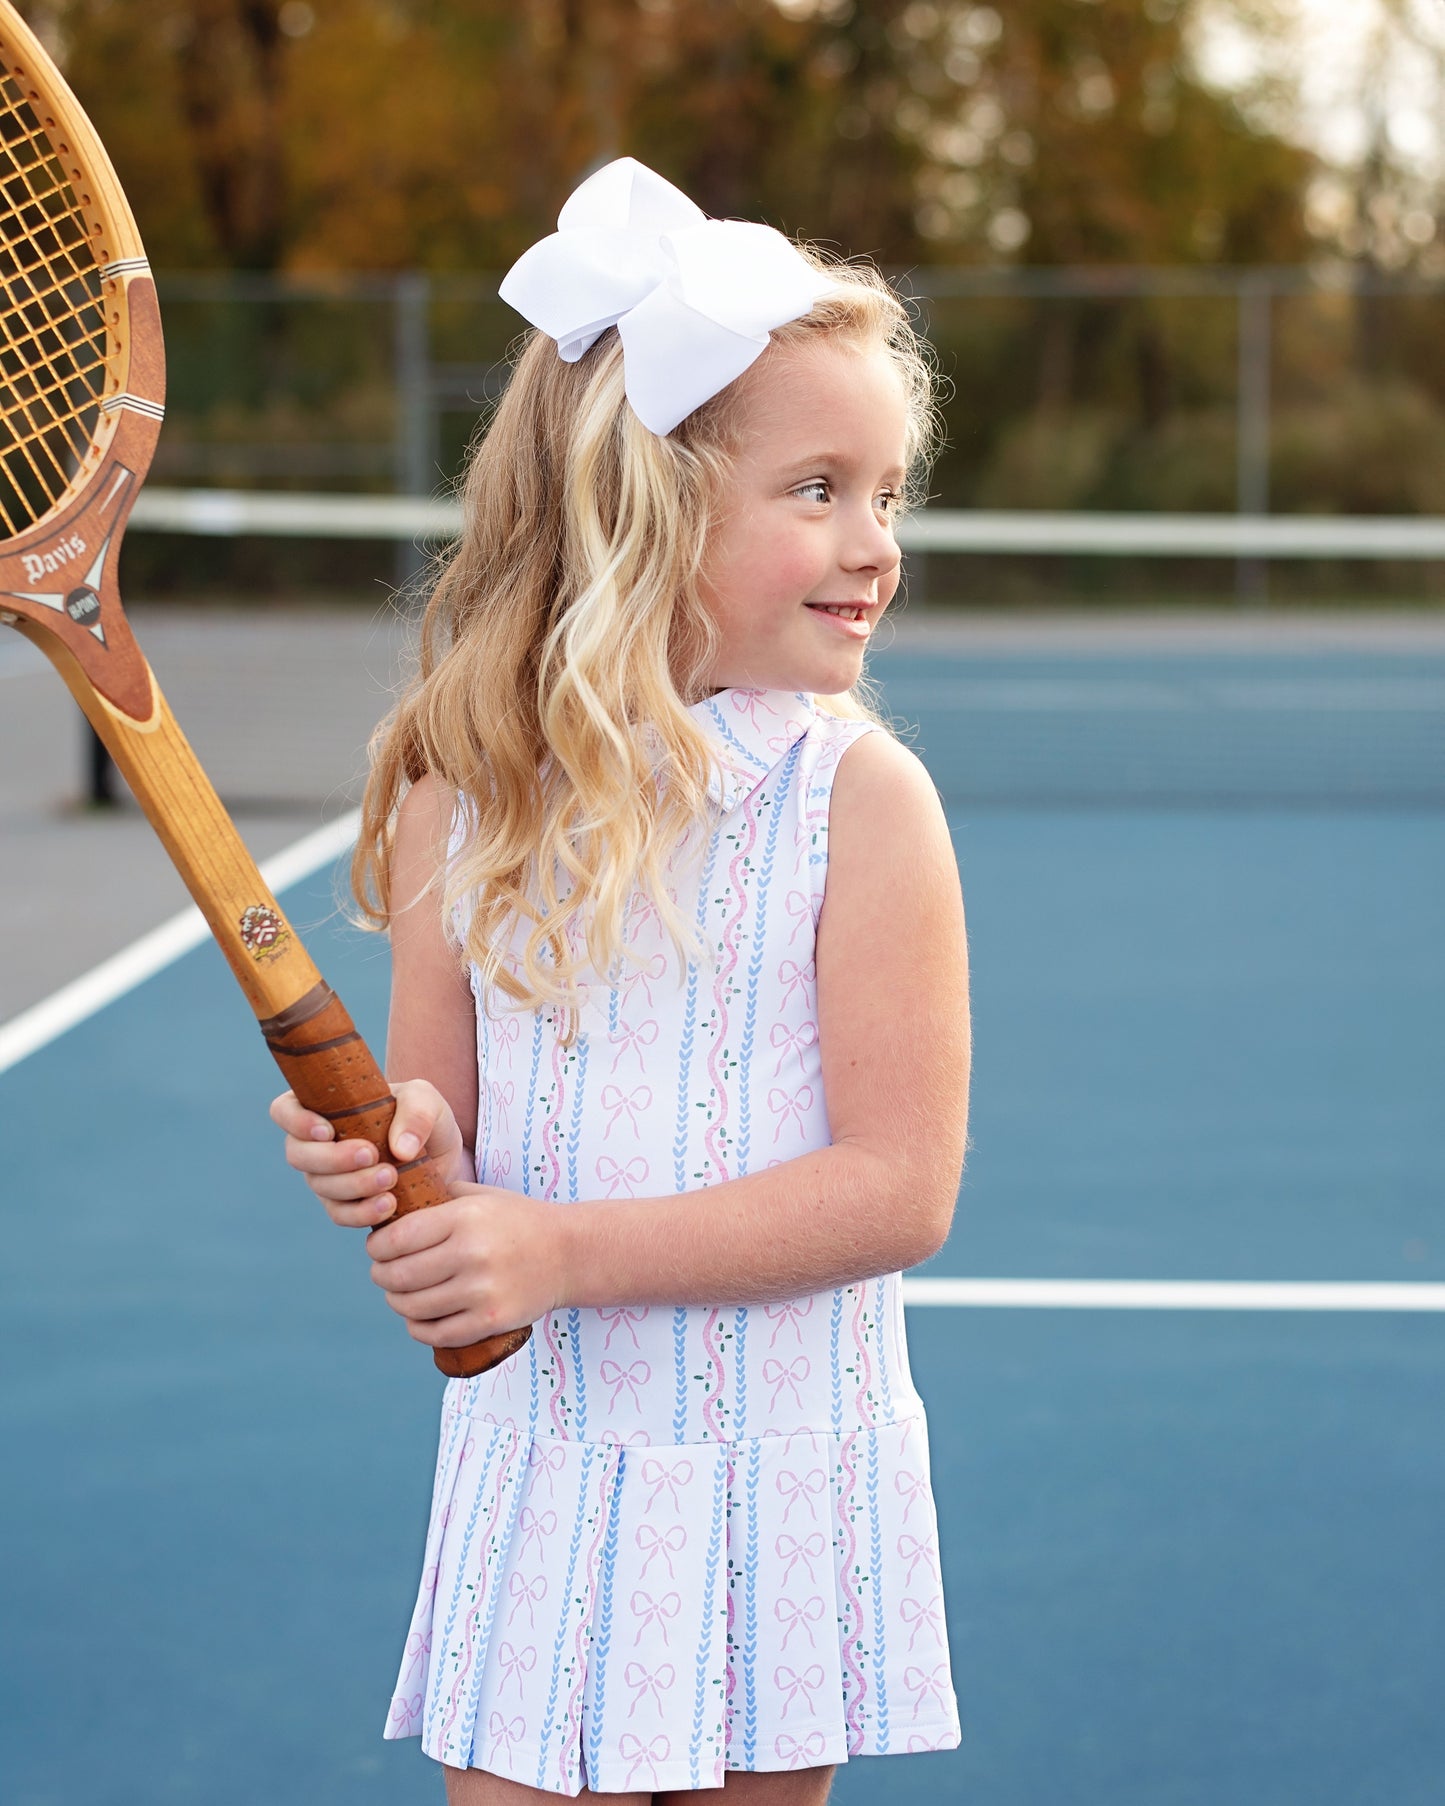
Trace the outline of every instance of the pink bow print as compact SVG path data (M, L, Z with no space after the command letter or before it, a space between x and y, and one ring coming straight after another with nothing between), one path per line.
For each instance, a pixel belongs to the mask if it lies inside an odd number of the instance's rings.
M817 1039L817 1028L811 1021L806 1021L795 1029L790 1029L784 1022L775 1023L770 1033L770 1043L779 1053L773 1077L779 1076L784 1062L790 1053L794 1053L802 1064L805 1052L815 1044Z
M669 1493L674 1510L681 1510L678 1488L690 1482L693 1476L693 1469L690 1460L683 1460L674 1467L670 1467L658 1460L650 1458L644 1462L642 1473L643 1483L652 1488L645 1507L646 1511L650 1512L660 1493L665 1490Z
M900 1605L900 1614L905 1622L914 1626L908 1647L911 1652L920 1632L926 1627L932 1630L935 1638L941 1645L944 1641L940 1608L937 1603L905 1598Z
M626 1328L635 1349L639 1346L634 1325L646 1320L650 1307L616 1306L601 1308L598 1313L600 1319L609 1325L604 1347L610 1347L613 1336L619 1327Z
M811 1766L820 1766L826 1747L826 1743L822 1733L815 1730L800 1742L787 1733L779 1733L775 1741L775 1752L789 1767L797 1767L805 1763Z
M490 1087L494 1113L501 1128L506 1129L509 1125L509 1111L515 1100L516 1091L514 1082L510 1080L505 1083L493 1080Z
M930 1572L937 1573L936 1557L929 1543L908 1533L899 1536L896 1546L898 1555L910 1563L904 1584L911 1584L913 1575L920 1561L924 1563Z
M816 1638L809 1626L820 1621L824 1611L824 1602L820 1596L813 1596L802 1604L781 1596L775 1603L775 1616L788 1627L782 1639L781 1648L786 1649L793 1633L801 1625L807 1633L810 1644L816 1648Z
M623 1760L631 1764L625 1783L626 1789L631 1790L639 1770L645 1768L649 1773L648 1785L655 1789L657 1785L656 1766L667 1759L670 1752L670 1741L665 1735L658 1734L645 1746L634 1733L626 1732L619 1739L619 1751Z
M780 1087L771 1088L768 1093L767 1103L769 1111L778 1118L773 1141L776 1145L790 1117L801 1132L804 1128L804 1114L813 1107L814 1095L812 1087L804 1084L790 1095Z
M403 1680L409 1679L413 1671L431 1651L431 1635L413 1631L408 1636L404 1652L407 1659L407 1665L403 1675Z
M787 1521L795 1504L801 1499L807 1504L811 1515L816 1519L817 1513L811 1501L826 1489L826 1476L820 1468L800 1477L788 1469L779 1473L776 1483L777 1490L788 1499L783 1515L783 1522Z
M824 1670L820 1665L812 1664L800 1675L784 1664L775 1670L774 1684L783 1695L782 1715L785 1716L798 1693L803 1692L805 1708L811 1713L813 1709L812 1693L822 1685L824 1680Z
M810 1581L816 1584L817 1577L812 1563L822 1556L826 1548L826 1540L819 1531L813 1531L800 1542L789 1533L783 1533L776 1539L775 1553L788 1563L781 1578L783 1585L788 1582L795 1567L800 1561L807 1567Z
M624 1053L630 1050L636 1053L640 1070L646 1071L641 1049L655 1044L659 1036L659 1026L656 1020L646 1019L635 1026L621 1022L617 1031L609 1037L618 1050L610 1070L614 1074Z
M540 1548L543 1538L552 1536L556 1530L558 1521L556 1512L550 1508L540 1515L530 1505L522 1507L518 1520L522 1536L520 1552L525 1553L528 1543L535 1540Z
M638 1086L630 1093L624 1093L617 1085L609 1084L603 1087L601 1098L602 1107L611 1113L603 1132L605 1137L610 1135L620 1117L626 1115L635 1135L640 1132L636 1113L650 1106L653 1094L648 1086Z
M622 1166L613 1157L604 1154L597 1159L595 1170L599 1181L607 1187L606 1194L608 1198L616 1197L620 1190L624 1196L633 1197L637 1196L637 1187L647 1179L650 1168L647 1161L640 1156L633 1156Z
M422 1695L418 1693L407 1698L398 1695L392 1700L389 1712L389 1724L395 1728L398 1736L409 1735L410 1727L419 1720L422 1708Z
M512 1156L511 1149L505 1150L493 1150L490 1159L491 1183L498 1187L504 1187L512 1167Z
M737 715L746 717L752 726L760 732L766 731L766 725L757 719L760 708L771 722L777 719L775 711L763 701L763 692L756 690L734 690L729 698L730 706Z
M788 752L791 747L807 730L807 723L789 717L786 721L782 731L770 737L767 743L769 750L779 757Z
M508 1722L500 1712L492 1711L489 1718L488 1729L494 1744L510 1756L512 1745L525 1734L525 1720L520 1716L515 1716Z
M920 1709L925 1697L932 1696L944 1711L948 1710L947 1688L948 1682L948 1666L946 1662L941 1662L930 1672L912 1664L905 1670L904 1685L915 1692L915 1709Z
M634 1361L625 1370L614 1360L607 1358L600 1363L600 1374L603 1384L613 1388L608 1408L615 1409L620 1392L625 1389L630 1392L633 1408L640 1409L641 1405L638 1388L650 1378L651 1370L648 1362L641 1360Z
M668 962L665 954L657 953L644 965L639 966L633 975L633 979L645 991L649 1008L654 1007L654 1001L651 981L659 980L666 974Z
M507 1641L500 1646L499 1665L502 1671L502 1678L498 1687L499 1698L508 1681L515 1679L518 1696L522 1696L523 1690L520 1675L530 1673L536 1665L536 1649L532 1646L526 1646L519 1652Z
M814 1301L811 1296L802 1300L792 1300L765 1306L765 1315L776 1320L769 1346L774 1346L781 1330L786 1326L791 1326L800 1347L803 1339L799 1321L811 1313Z
M927 1494L927 1484L921 1475L908 1471L897 1471L894 1477L894 1490L907 1501L903 1514L903 1522L907 1522L914 1504L921 1496Z
M649 1671L643 1663L633 1661L627 1664L624 1676L625 1684L634 1691L634 1698L628 1714L629 1718L634 1715L641 1700L650 1692L659 1711L663 1708L662 1692L672 1687L676 1678L673 1666L665 1662L654 1671Z
M655 1602L649 1593L639 1589L632 1594L630 1608L639 1621L638 1633L634 1646L640 1642L644 1631L653 1623L657 1623L664 1646L669 1644L667 1622L676 1618L681 1610L680 1595L671 1591Z
M643 1525L638 1528L635 1534L636 1545L647 1552L639 1577L645 1577L653 1560L660 1555L665 1565L670 1579L676 1579L671 1556L686 1545L686 1533L682 1525L674 1525L664 1533L660 1533L650 1525Z
M516 1014L509 1012L495 1018L495 1033L498 1041L514 1049L520 1037L520 1023ZM516 962L512 960L509 964L515 972Z
M508 1590L514 1602L506 1620L509 1626L524 1603L528 1611L530 1629L535 1627L535 1616L534 1605L545 1597L547 1589L545 1578L540 1575L529 1582L519 1573L513 1572L509 1579Z
M815 962L810 960L801 965L789 958L781 963L777 975L784 988L782 1002L786 1003L794 991L809 984L815 977Z
M565 1448L558 1442L549 1443L539 1440L530 1445L527 1459L529 1468L541 1471L546 1477L550 1496L555 1497L555 1482L552 1476L565 1468L566 1460ZM526 1522L526 1514L532 1508L524 1508L522 1521Z
M800 1354L786 1367L778 1358L770 1357L765 1361L762 1370L764 1383L773 1388L770 1409L776 1410L780 1393L785 1388L791 1390L795 1404L801 1407L800 1385L811 1373L811 1364L806 1356Z

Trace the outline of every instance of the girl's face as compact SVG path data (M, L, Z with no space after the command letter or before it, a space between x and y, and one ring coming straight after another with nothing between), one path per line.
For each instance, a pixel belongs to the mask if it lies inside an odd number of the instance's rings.
M721 640L709 677L712 688L777 688L833 696L857 682L867 642L898 586L900 558L890 516L904 479L907 412L902 380L885 351L832 338L764 353L748 374L738 450L724 502L703 564L703 595Z

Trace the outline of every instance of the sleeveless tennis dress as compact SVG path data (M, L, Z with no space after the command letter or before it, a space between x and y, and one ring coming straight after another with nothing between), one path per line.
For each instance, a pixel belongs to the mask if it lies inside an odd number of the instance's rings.
M772 1770L843 1762L852 1755L954 1748L960 1738L947 1649L924 1414L907 1365L899 1274L781 1303L743 1307L622 1306L551 1313L518 1356L479 1378L447 1384L424 1570L387 1727L389 1739L419 1734L427 1754L453 1767L477 1767L556 1794L720 1787L725 1768ZM825 716L802 694L730 689L691 709L720 756L710 834L700 859L674 858L678 897L717 954L681 977L654 911L637 917L630 945L641 962L618 988L592 983L570 1048L551 1010L519 1012L501 995L478 994L478 1178L528 1195L565 1201L694 1192L787 1160L829 1144L817 1031L814 941L826 874L829 797L839 757L871 724Z

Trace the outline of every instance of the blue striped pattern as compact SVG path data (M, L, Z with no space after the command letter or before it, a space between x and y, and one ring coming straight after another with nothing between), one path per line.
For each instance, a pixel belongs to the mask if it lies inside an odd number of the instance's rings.
M765 937L766 915L783 806L789 796L800 759L803 742L794 742L785 761L780 783L769 802L769 821L755 895L754 920L750 931L754 949L748 966L744 1029L738 1069L739 1124L735 1155L736 1173L741 1177L749 1172L751 1120L751 1073L760 978L767 949Z
M883 1565L882 1534L878 1495L879 1468L878 1433L876 1429L867 1432L868 1448L866 1487L870 1519L870 1577L873 1607L873 1641L872 1658L875 1692L875 1739L879 1753L887 1753L889 1742L888 1714L885 1678L885 1620L883 1598Z
M578 1158L589 1047L587 1033L580 1032L576 1055L577 1067L572 1099L571 1120L567 1144L568 1202L577 1202L580 1196L578 1184ZM586 1436L586 1376L581 1343L581 1312L573 1307L567 1314L567 1332L572 1361L574 1388L574 1420L572 1433L580 1440Z
M683 1030L679 1050L679 1083L676 1128L674 1139L674 1170L675 1190L679 1194L689 1189L687 1182L687 1152L689 1144L689 1099L695 1038L699 970L698 961L689 961L684 1010ZM700 933L705 926L708 900L721 833L715 833L710 841L700 882L695 921Z
M540 1009L534 1013L531 1063L522 1149L522 1187L524 1195L532 1196L532 1177L531 1154L535 1108L538 1101L537 1087L540 1063L544 1014Z
M686 1306L677 1306L673 1314L675 1393L673 1428L675 1444L683 1444L686 1440L688 1412L687 1387L686 1334L689 1314Z
M476 1646L474 1678L461 1718L467 1727L466 1746L468 1758L475 1752L476 1720L494 1621L501 1594L500 1580L505 1566L501 1553L508 1546L521 1505L524 1489L519 1482L518 1463L526 1458L520 1455L514 1432L507 1431L507 1460L513 1465L505 1479L507 1498L502 1520L491 1527L489 1553L496 1551L495 1565L489 1579L488 1594Z
M765 772L770 769L769 762L735 735L722 712L714 701L708 701L707 712L723 740L743 757L754 769Z
M758 1509L760 1441L756 1437L748 1444L748 1466L747 1493L749 1501L748 1524L744 1563L745 1585L743 1639L744 1691L744 1750L745 1766L752 1770L756 1751L757 1709L756 1687L758 1527Z
M840 1357L840 1338L844 1291L839 1287L833 1294L830 1324L830 1351L832 1426L835 1436L841 1435L843 1422L842 1403L842 1371Z
M595 1646L591 1669L593 1680L593 1700L587 1723L586 1745L590 1784L596 1786L597 1751L601 1748L606 1709L605 1698L607 1666L612 1634L614 1581L617 1561L621 1505L625 1490L626 1472L626 1452L620 1449L609 1508L609 1521L603 1547L598 1618L595 1625Z
M726 1460L720 1449L717 1454L710 1536L705 1566L705 1584L696 1675L696 1685L692 1734L690 1742L690 1784L694 1790L700 1786L700 1760L704 1713L707 1695L709 1659L713 1650L713 1620L725 1514Z
M571 1625L571 1615L565 1604L572 1600L579 1551L586 1518L593 1470L603 1445L585 1444L574 1525L569 1544L567 1568L561 1596L564 1602L555 1642L545 1719L541 1730L536 1785L540 1788L544 1786L550 1743L556 1729L555 1720L556 1704L565 1647Z

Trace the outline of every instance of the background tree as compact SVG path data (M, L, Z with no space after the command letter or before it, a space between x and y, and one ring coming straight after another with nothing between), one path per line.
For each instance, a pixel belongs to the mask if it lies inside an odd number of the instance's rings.
M1292 260L1308 246L1301 211L1314 161L1197 74L1188 34L1204 0L1035 0L1003 10L962 0L450 0L47 0L28 9L56 46L115 157L157 264L273 268L500 268L553 222L558 203L585 168L625 151L658 165L714 214L762 216L889 262Z

